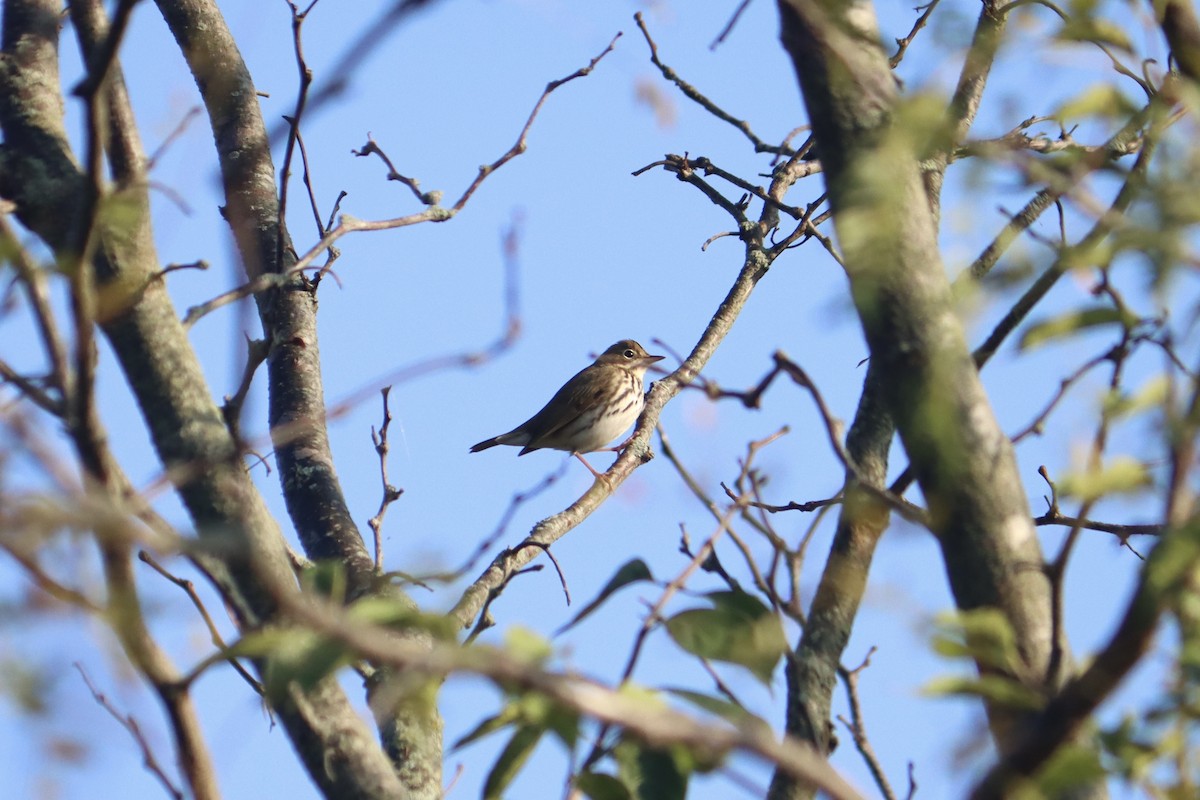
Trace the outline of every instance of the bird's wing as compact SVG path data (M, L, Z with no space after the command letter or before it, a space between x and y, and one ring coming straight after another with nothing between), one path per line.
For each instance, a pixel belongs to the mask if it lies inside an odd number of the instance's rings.
M585 409L596 400L596 393L600 391L596 381L583 379L586 369L579 372L565 383L544 407L519 428L528 433L530 443L553 436L576 421ZM526 446L522 453L529 452L541 448Z

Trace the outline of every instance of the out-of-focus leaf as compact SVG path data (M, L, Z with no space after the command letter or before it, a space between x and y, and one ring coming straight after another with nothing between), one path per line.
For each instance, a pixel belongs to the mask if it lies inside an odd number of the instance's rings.
M895 121L886 143L884 152L898 157L915 156L920 159L930 158L933 154L953 147L956 143L954 139L954 126L945 113L945 101L936 92L919 90L907 94L897 102L893 112Z
M1103 410L1109 418L1114 419L1131 416L1146 410L1158 408L1169 398L1170 384L1166 376L1161 375L1151 378L1132 395L1112 390L1105 398Z
M553 732L569 750L575 746L578 736L579 719L578 715L542 694L535 692L529 692L512 699L499 713L484 720L468 733L454 743L453 748L458 749L507 726L514 725L521 727Z
M621 780L614 776L603 773L596 773L588 772L576 776L573 781L574 786L591 800L633 800L634 796Z
M227 651L230 656L243 657L253 657L268 656L280 649L289 646L289 642L296 637L307 639L315 635L308 631L278 627L271 627L250 632L234 643Z
M1106 776L1106 771L1100 762L1098 753L1092 748L1074 744L1067 744L1060 748L1038 774L1037 784L1043 798L1070 797L1071 791L1085 785L1103 780Z
M556 703L546 716L544 722L546 729L553 733L564 745L568 750L572 750L578 741L579 731L579 715Z
M452 745L451 750L457 750L507 726L514 724L521 717L519 709L514 704L510 703L497 714L484 719L476 727L460 738Z
M977 677L950 676L934 679L925 685L923 692L932 696L963 696L980 698L1014 709L1036 710L1042 707L1044 701L1036 692L1013 679L994 674Z
M90 754L91 746L85 741L68 737L50 736L45 743L45 751L50 758L56 761L68 764L79 765L86 761Z
M934 651L946 658L969 658L1001 670L1009 670L1020 660L1014 632L1010 623L1000 610L992 607L938 615L932 644Z
M690 759L681 748L662 750L650 748L635 740L623 738L614 751L620 777L624 785L633 789L633 796L638 800L684 800L691 768L687 763Z
M651 709L655 710L667 707L659 692L631 681L627 681L618 688L619 694Z
M638 757L643 782L639 787L638 796L647 800L685 800L689 776L680 767L673 752L640 747Z
M442 640L449 640L457 634L458 626L449 615L423 613L407 599L391 596L373 595L359 599L348 608L347 613L351 618L379 625L384 625L401 630L416 628L430 633Z
M1161 741L1153 741L1137 735L1133 715L1127 715L1117 727L1100 731L1099 740L1107 755L1116 762L1115 772L1132 781L1142 780L1149 773L1157 759L1164 755Z
M531 629L518 625L514 625L507 630L505 636L505 648L510 655L520 661L531 664L541 664L548 660L553 654L553 648L549 641L541 635Z
M1063 24L1054 37L1062 41L1094 42L1118 48L1128 53L1132 53L1132 46L1125 32L1113 22L1091 16L1071 15Z
M318 562L307 568L301 574L301 584L306 589L339 604L344 602L346 590L346 577L344 565L332 560Z
M725 698L706 694L682 688L671 688L667 687L666 691L738 727L761 726L769 730L770 724L751 713L741 706Z
M649 568L643 560L635 558L622 565L594 599L584 607L569 621L555 632L556 636L571 628L596 610L613 594L626 586L639 582L653 581L654 579Z
M1088 117L1101 117L1128 116L1136 111L1133 104L1115 85L1107 83L1099 83L1063 103L1051 116L1065 123Z
M1128 326L1134 326L1139 320L1136 316L1112 307L1098 307L1074 311L1036 323L1024 331L1019 343L1020 349L1025 350L1091 328L1116 323Z
M271 698L282 697L292 683L307 691L340 667L352 661L352 656L344 646L337 642L308 631L292 630L289 637L269 655L263 681L264 689Z
M1146 465L1136 459L1125 456L1119 456L1112 459L1098 470L1093 470L1070 473L1060 478L1057 484L1061 495L1078 498L1085 501L1090 501L1114 494L1132 493L1144 488L1152 483L1152 478Z
M542 729L522 727L517 729L500 754L485 780L482 796L487 800L498 800L504 791L511 783L535 748L543 733Z
M707 596L714 606L710 609L690 609L675 615L666 621L667 630L676 643L685 650L701 657L743 666L765 684L769 684L775 668L787 648L787 640L780 621L766 606L749 594L739 591L713 592Z
M14 658L4 658L0 663L0 695L6 696L25 713L41 716L48 711L48 698L51 688L51 680L46 671L38 668L32 663Z
M548 730L555 734L570 751L575 745L578 737L579 717L575 712L565 708L545 695L537 692L528 692L516 700L514 704L520 715L522 724Z

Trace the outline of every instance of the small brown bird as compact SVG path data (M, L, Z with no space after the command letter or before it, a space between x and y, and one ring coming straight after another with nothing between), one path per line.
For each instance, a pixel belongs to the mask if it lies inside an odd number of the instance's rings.
M518 456L543 448L567 451L576 457L598 478L603 477L582 457L583 453L605 450L621 450L623 445L611 449L604 447L636 422L644 406L643 378L648 367L664 356L649 355L638 342L626 339L613 344L590 365L568 380L545 406L527 421L510 431L472 446L469 452L478 452L497 445L523 446Z

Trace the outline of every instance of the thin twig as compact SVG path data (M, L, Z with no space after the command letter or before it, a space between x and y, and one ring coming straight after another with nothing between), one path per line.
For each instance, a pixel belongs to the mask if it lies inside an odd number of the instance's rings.
M83 680L96 702L127 730L138 746L142 754L143 764L157 779L169 796L179 800L184 800L185 796L182 790L174 785L171 779L166 773L153 752L148 741L133 716L122 714L112 703L93 683L81 663L77 661L73 663Z
M391 386L381 389L383 419L378 431L372 426L371 436L374 447L379 459L382 494L380 505L376 515L367 521L373 533L374 543L374 565L377 572L381 572L383 568L383 547L381 530L384 517L389 506L401 497L404 490L394 486L389 482L387 472L387 458L389 450L388 431L393 418L389 408L389 394Z
M293 591L279 598L286 613L308 629L341 643L370 662L388 665L404 675L439 676L454 673L480 675L511 691L543 697L553 705L608 726L619 726L625 735L662 751L681 745L706 763L718 763L727 753L744 752L778 765L784 772L825 792L831 800L857 800L860 796L812 747L789 736L782 739L768 726L751 721L744 724L704 723L659 703L649 703L575 674L554 673L502 649L483 646L465 648L456 642L416 643L388 634L387 629L352 617L345 609Z
M917 35L925 26L940 0L931 0L923 6L917 6L916 10L922 10L908 35L895 41L897 45L897 51L889 58L889 65L894 70L902 61L908 48Z
M188 309L183 319L184 327L191 327L200 319L218 309L241 299L288 283L295 275L312 269L316 258L336 241L349 233L395 229L427 222L446 222L459 213L486 178L514 158L524 153L527 148L527 137L537 116L550 94L565 83L590 74L599 61L615 48L616 36L607 47L586 66L561 79L548 83L512 147L493 162L480 167L478 173L452 207L432 206L423 211L391 219L371 221L357 219L344 214L337 225L329 230L287 270L279 273L266 273L253 280Z
M754 146L755 152L784 153L790 155L791 150L768 144L755 134L747 121L737 119L723 110L681 77L670 67L661 61L658 54L657 46L649 32L641 11L634 14L635 21L643 35L649 49L651 61L660 71L665 79L675 84L683 94L717 118L728 123L743 133Z
M671 444L668 436L660 423L657 427L664 456L670 461L685 484L716 520L720 521L723 511L685 466ZM789 604L780 603L772 582L762 575L749 548L731 526L726 526L726 532L739 550L751 571L755 585L771 602L775 608L788 608ZM772 552L777 554L781 552L790 560L791 556L784 541L763 521L755 518L747 512L754 505L754 501L748 499L738 503L736 494L722 484L728 497L738 505L742 519L767 539L772 548ZM737 588L735 580L724 572L723 566L719 573L731 588ZM750 492L756 494L758 485L755 481ZM780 431L772 437L772 441L784 432ZM688 547L684 553L689 556L693 555ZM719 565L714 552L714 562Z
M160 575L184 591L200 615L209 633L210 641L218 650L217 659L228 662L249 686L260 696L264 694L262 684L244 668L238 660L225 654L229 648L195 588L192 581L173 575L145 550L140 550L137 557ZM182 681L184 686L189 685L193 678Z
M441 191L421 192L419 179L406 176L397 170L392 160L378 144L368 131L366 144L360 148L351 151L355 157L366 157L373 154L378 156L388 168L387 180L400 182L410 189L418 201L427 206L436 206L441 202L442 196Z
M871 745L867 734L858 691L858 677L870 664L870 660L877 648L871 645L861 665L852 670L840 665L837 672L845 684L851 715L850 721L840 716L839 720L849 730L856 748L864 760L884 798L888 800L896 800L896 796Z
M452 571L448 577L455 579L474 569L479 559L490 550L505 532L520 507L547 490L564 475L570 462L566 458L555 471L547 475L529 489L513 494L508 505L490 534L485 537L460 567Z
M1139 523L1123 524L1111 523L1065 515L1053 509L1044 514L1034 518L1034 524L1040 526L1052 525L1074 527L1082 529L1112 534L1116 536L1123 542L1132 536L1160 536L1166 531L1166 526L1158 523Z
M564 593L566 604L570 607L571 601L569 588L564 574L559 563L551 551L549 545L544 543L528 540L519 545L522 547L534 547L540 549L547 557L551 562L555 569L560 580L560 584Z
M315 2L301 13L294 0L286 0L292 14L291 26L293 37L293 52L299 79L299 85L294 110L291 116L284 117L288 124L288 136L280 173L279 210L280 225L277 230L275 263L282 264L286 235L288 192L291 175L291 165L300 131L300 126L308 99L309 89L313 80L313 73L306 63L303 47L302 26ZM322 236L321 223L306 162L304 173L304 180L317 222L318 236Z
M8 383L12 385L25 397L45 411L57 417L65 417L66 407L63 402L51 396L40 387L35 381L20 374L5 361L0 360L0 382Z
M661 623L663 610L667 604L684 586L692 574L701 567L715 550L716 541L729 530L733 517L743 509L742 503L750 498L750 492L741 497L736 498L718 518L716 528L675 577L664 588L658 599L647 612L635 638L620 681L624 683L631 679L643 647L650 634ZM595 743L580 769L587 770L604 755L608 726L603 726L595 738ZM750 469L755 455L760 448L780 437L781 433L777 433L766 439L750 443L746 459L742 464L741 477Z
M32 307L34 320L51 369L50 375L51 383L60 393L60 406L72 392L72 380L65 342L59 330L50 302L45 273L20 243L6 213L0 213L0 244L14 268ZM66 408L59 410L60 417Z
M266 359L270 352L270 343L265 339L255 340L246 335L247 356L238 388L232 396L226 395L221 410L226 425L235 440L240 440L240 429L241 413L248 395L257 369ZM268 473L271 468L267 465Z
M151 172L155 167L160 159L174 142L182 135L193 120L201 114L202 110L200 106L192 106L176 126L163 140L147 160L146 171Z
M68 587L53 578L42 569L35 558L21 551L6 541L2 547L25 571L34 584L42 591L55 599L93 614L100 614L104 609L90 598L78 591Z
M724 42L750 4L751 0L741 0L741 1L719 34L709 46L709 50L716 50L718 46Z

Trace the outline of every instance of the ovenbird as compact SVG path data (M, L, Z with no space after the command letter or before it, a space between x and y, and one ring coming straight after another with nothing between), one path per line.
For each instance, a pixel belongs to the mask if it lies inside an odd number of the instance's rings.
M644 375L649 366L664 356L649 355L638 342L626 339L613 344L590 365L568 380L541 410L513 430L475 444L469 451L476 452L498 445L522 446L519 456L543 448L566 451L575 456L597 477L602 477L583 457L583 453L605 450L620 450L624 445L613 448L604 447L637 420L644 406Z

